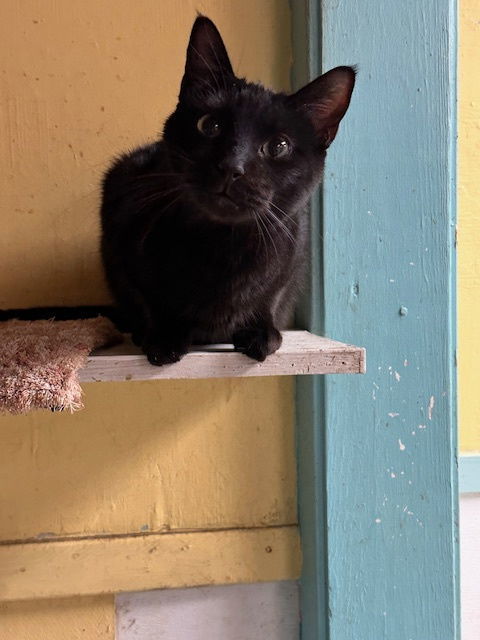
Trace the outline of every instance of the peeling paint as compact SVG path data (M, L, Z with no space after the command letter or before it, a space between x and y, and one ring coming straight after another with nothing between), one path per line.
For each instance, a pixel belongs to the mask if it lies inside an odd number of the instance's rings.
M42 532L38 534L37 533L36 539L41 540L43 540L51 538L56 537L57 534L54 532L49 531L51 532Z

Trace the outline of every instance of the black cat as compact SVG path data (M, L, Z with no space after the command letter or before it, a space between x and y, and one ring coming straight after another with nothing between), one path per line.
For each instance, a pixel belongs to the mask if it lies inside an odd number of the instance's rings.
M177 362L194 343L232 342L237 349L260 362L281 346L281 330L289 320L300 287L308 242L307 200L321 177L326 152L349 105L356 73L349 66L333 69L292 95L277 93L235 77L223 41L213 22L200 16L194 23L187 51L187 59L177 107L165 123L163 139L122 156L107 173L103 182L102 225L102 256L107 279L124 326L154 365Z
M308 226L306 202L321 176L325 154L346 111L354 83L354 71L347 67L334 69L292 96L277 94L235 76L219 32L209 18L199 17L193 26L177 108L165 123L163 140L130 153L117 161L105 177L102 212L102 254L107 278L114 297L128 321L135 341L141 345L151 363L161 365L179 360L193 343L230 342L255 360L262 360L281 346L281 332L290 316L300 284L307 248Z

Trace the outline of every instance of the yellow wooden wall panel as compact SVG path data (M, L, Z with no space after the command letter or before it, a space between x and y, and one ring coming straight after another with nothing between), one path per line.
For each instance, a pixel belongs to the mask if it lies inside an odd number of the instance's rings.
M290 56L288 0L183 2L142 0L134 5L127 0L69 3L46 0L5 0L0 7L0 125L4 134L0 138L0 224L0 306L96 302L107 299L98 263L98 182L113 153L153 138L176 101L189 32L197 10L211 16L220 27L238 72L276 87L288 86ZM86 410L74 415L32 414L25 417L0 417L0 540L14 540L39 536L137 532L143 530L290 523L296 518L292 386L291 379L251 380L86 385Z
M459 402L460 446L463 451L480 451L480 395L478 391L480 376L480 335L479 328L480 306L480 78L478 71L480 64L480 5L478 0L460 0L459 96L459 184L458 255L459 312L458 320L459 360Z
M181 529L288 524L296 522L295 477L295 453L293 427L292 382L290 378L243 379L187 381L157 381L85 385L85 410L72 414L39 413L17 417L0 417L0 540L42 539L56 537Z
M297 526L291 526L182 533L169 533L137 536L111 537L38 543L0 545L0 601L61 596L96 594L138 590L220 584L297 579L300 573L300 542Z
M53 0L4 0L0 5L0 226L0 307L105 302L108 298L98 258L98 201L100 179L113 154L153 139L176 101L189 31L198 10L213 18L221 29L237 72L277 88L288 87L291 50L288 0L207 0L203 1L145 0L86 0L76 3ZM289 524L296 519L292 384L289 379L85 385L86 410L74 415L37 413L22 417L0 416L0 541L29 538L148 532L179 528ZM0 605L0 640L113 638L113 605L110 597L15 602ZM55 573L67 565L45 561L37 567L54 594L78 593L74 573L63 572L62 591L55 591ZM298 545L284 553L284 574L290 578L299 562ZM240 576L244 563L245 545L230 545L230 560ZM19 568L22 584L16 596L35 595L35 579ZM5 545L2 550L25 560L24 548L40 550L42 545ZM252 579L274 574L250 557ZM213 558L217 551L214 538L203 550ZM142 574L136 571L134 588L145 588ZM136 567L142 556L137 548L130 560ZM50 553L68 543L49 542ZM97 565L91 564L88 571L95 578Z
M13 602L0 602L0 640L114 640L115 636L114 617L115 619L114 602L113 596L97 596L93 597L67 598L19 601Z

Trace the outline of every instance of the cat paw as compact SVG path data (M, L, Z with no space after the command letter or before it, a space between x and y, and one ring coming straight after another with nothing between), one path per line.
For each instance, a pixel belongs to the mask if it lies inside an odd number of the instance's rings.
M233 342L235 349L242 352L249 357L258 361L264 361L267 356L278 350L282 342L282 337L280 332L272 326L265 328L249 328L240 330L235 333L233 337Z
M188 348L173 348L162 345L150 345L144 348L144 351L150 364L157 366L160 366L177 362L186 354Z

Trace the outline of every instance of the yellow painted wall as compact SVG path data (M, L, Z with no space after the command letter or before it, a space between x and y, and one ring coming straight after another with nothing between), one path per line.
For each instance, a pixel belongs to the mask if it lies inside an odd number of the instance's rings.
M478 72L480 65L480 3L476 0L460 0L459 98L459 139L458 246L458 290L459 390L460 445L463 452L480 451L480 320L480 97L480 76Z
M152 139L175 104L184 63L186 43L197 10L213 18L221 30L238 73L279 89L288 87L291 51L288 0L193 0L178 2L174 0L85 0L76 3L57 0L2 0L0 8L0 307L106 302L108 297L100 269L98 250L98 188L102 173L114 154ZM0 417L0 541L14 545L29 540L75 538L174 531L261 527L292 524L296 519L292 381L286 378L85 385L85 411L72 415L37 413L22 417ZM100 597L90 600L43 601L4 605L0 609L0 640L77 637L77 627L86 629L81 638L113 637L110 622L112 603ZM249 578L263 578L252 562Z
M207 1L141 0L133 5L127 0L64 2L60 0L3 0L0 7L0 82L1 108L0 164L2 232L0 236L0 307L104 302L107 294L101 278L98 251L98 186L103 172L114 154L153 139L175 105L184 64L189 31L198 9L216 20L231 52L231 57L240 73L282 89L288 86L290 63L288 5L287 0Z
M157 381L85 385L85 410L70 415L37 413L23 417L0 417L0 541L55 538L196 529L291 524L296 522L294 445L292 423L291 383L288 379L244 379Z
M97 596L93 597L47 599L39 601L0 602L0 640L114 640L115 636L113 596Z

